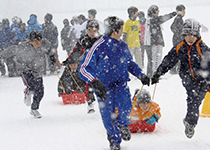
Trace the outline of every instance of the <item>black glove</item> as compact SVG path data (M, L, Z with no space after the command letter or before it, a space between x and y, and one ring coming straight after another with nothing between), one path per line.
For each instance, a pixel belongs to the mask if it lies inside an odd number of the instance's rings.
M57 61L55 57L53 56L55 55L51 55L50 58L51 62L56 63Z
M172 17L176 16L177 15L177 11L176 13L175 11L171 13Z
M148 85L149 87L150 83L150 78L149 78L145 75L143 75L140 79L143 85Z
M155 73L151 79L152 81L151 85L152 83L152 85L159 82L159 78L161 75L156 72Z
M200 89L206 92L210 90L209 89L210 85L206 83L208 82L204 81L201 81L202 82L199 82L200 87L202 88Z
M94 79L96 80L92 80L94 81L91 83L93 88L94 88L96 94L99 98L101 100L105 102L105 101L107 97L106 91L107 92L105 85L98 79Z
M63 65L65 66L68 65L68 59L67 59L63 61L62 64Z

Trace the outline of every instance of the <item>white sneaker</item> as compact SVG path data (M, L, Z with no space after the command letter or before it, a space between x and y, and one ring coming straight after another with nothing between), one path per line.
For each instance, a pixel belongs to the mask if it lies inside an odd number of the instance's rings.
M42 117L38 110L31 110L30 114L34 116L36 118L41 118Z
M26 89L24 92L24 102L26 106L30 106L31 104L31 98L33 93L34 92L30 91L26 93Z
M88 108L87 106L88 112L86 113L90 114L95 112L94 107L94 105L92 104L88 104Z

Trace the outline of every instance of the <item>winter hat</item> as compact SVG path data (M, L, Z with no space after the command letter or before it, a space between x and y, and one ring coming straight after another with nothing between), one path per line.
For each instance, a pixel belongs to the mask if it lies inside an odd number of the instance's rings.
M79 63L78 59L73 57L69 57L71 58L68 58L68 64L70 64Z
M42 35L39 31L35 30L34 30L30 32L30 37L29 38L31 41L38 40L38 41L42 39Z
M69 25L69 20L65 18L63 21L63 23L65 26Z
M137 100L136 104L139 105L141 103L145 103L146 102L151 103L151 96L149 92L147 90L143 89L140 95Z
M86 20L85 16L82 14L81 14L76 18L83 20L83 21Z
M159 9L160 8L156 5L151 5L148 10L148 16L151 17L152 17L152 14L156 13Z
M88 13L92 15L94 18L96 16L97 12L95 9L92 9L88 10Z
M53 17L52 14L48 13L47 13L44 18L45 20L50 21L54 18Z
M121 19L115 16L111 16L109 17L104 20L104 23L105 35L110 36L111 36L112 32L117 31L115 32L119 32L119 31L122 25L124 25L124 21Z
M180 11L185 10L185 6L181 4L176 7L176 11Z
M132 6L128 8L127 11L129 15L129 17L136 13L138 10L138 8L134 6Z
M144 12L143 11L139 11L138 14L139 19L140 18L144 18L145 16Z
M88 20L86 25L86 29L89 27L95 28L99 29L99 24L97 20L93 19L89 20Z
M5 18L3 20L2 18L2 23L3 25L7 24L11 24L9 22L9 19Z
M200 28L201 26L199 22L195 20L190 18L191 19L186 19L184 23L182 31L182 35L186 35L190 34L194 35L198 37L200 37Z

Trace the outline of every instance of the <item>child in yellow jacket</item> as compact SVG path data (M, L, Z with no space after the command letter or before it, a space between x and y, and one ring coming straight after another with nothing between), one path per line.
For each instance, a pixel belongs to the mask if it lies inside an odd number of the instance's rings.
M156 103L151 101L151 96L149 92L147 90L143 89L139 97L137 99L137 97L139 90L140 89L136 90L132 104L133 106L130 114L130 118L131 124L129 125L131 133L140 132L154 132L156 121L157 123L161 116L160 109L159 105Z

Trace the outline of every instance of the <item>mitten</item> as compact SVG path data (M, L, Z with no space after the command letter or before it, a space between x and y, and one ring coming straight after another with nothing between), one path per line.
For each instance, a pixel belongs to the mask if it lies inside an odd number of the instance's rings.
M143 85L148 85L149 87L150 83L150 78L149 78L145 75L143 75L140 79Z
M105 101L107 97L106 91L107 92L105 85L100 81L100 80L96 78L96 79L93 80L92 83L91 82L93 89L94 87L95 92L99 99L105 102Z
M51 62L56 63L56 59L53 54L52 56L51 54L50 58Z
M147 121L146 119L146 123L152 125L157 121L159 120L159 116L157 114L153 114L153 116L151 116Z
M210 85L205 81L200 81L202 82L199 82L201 89L206 92L210 90L209 89Z
M68 59L67 59L63 61L62 64L64 66L66 66L68 63Z
M151 79L152 81L153 82L150 84L154 84L159 82L160 73L159 75L156 71Z
M173 11L175 12L172 12L171 14L173 17L177 15L177 12Z

